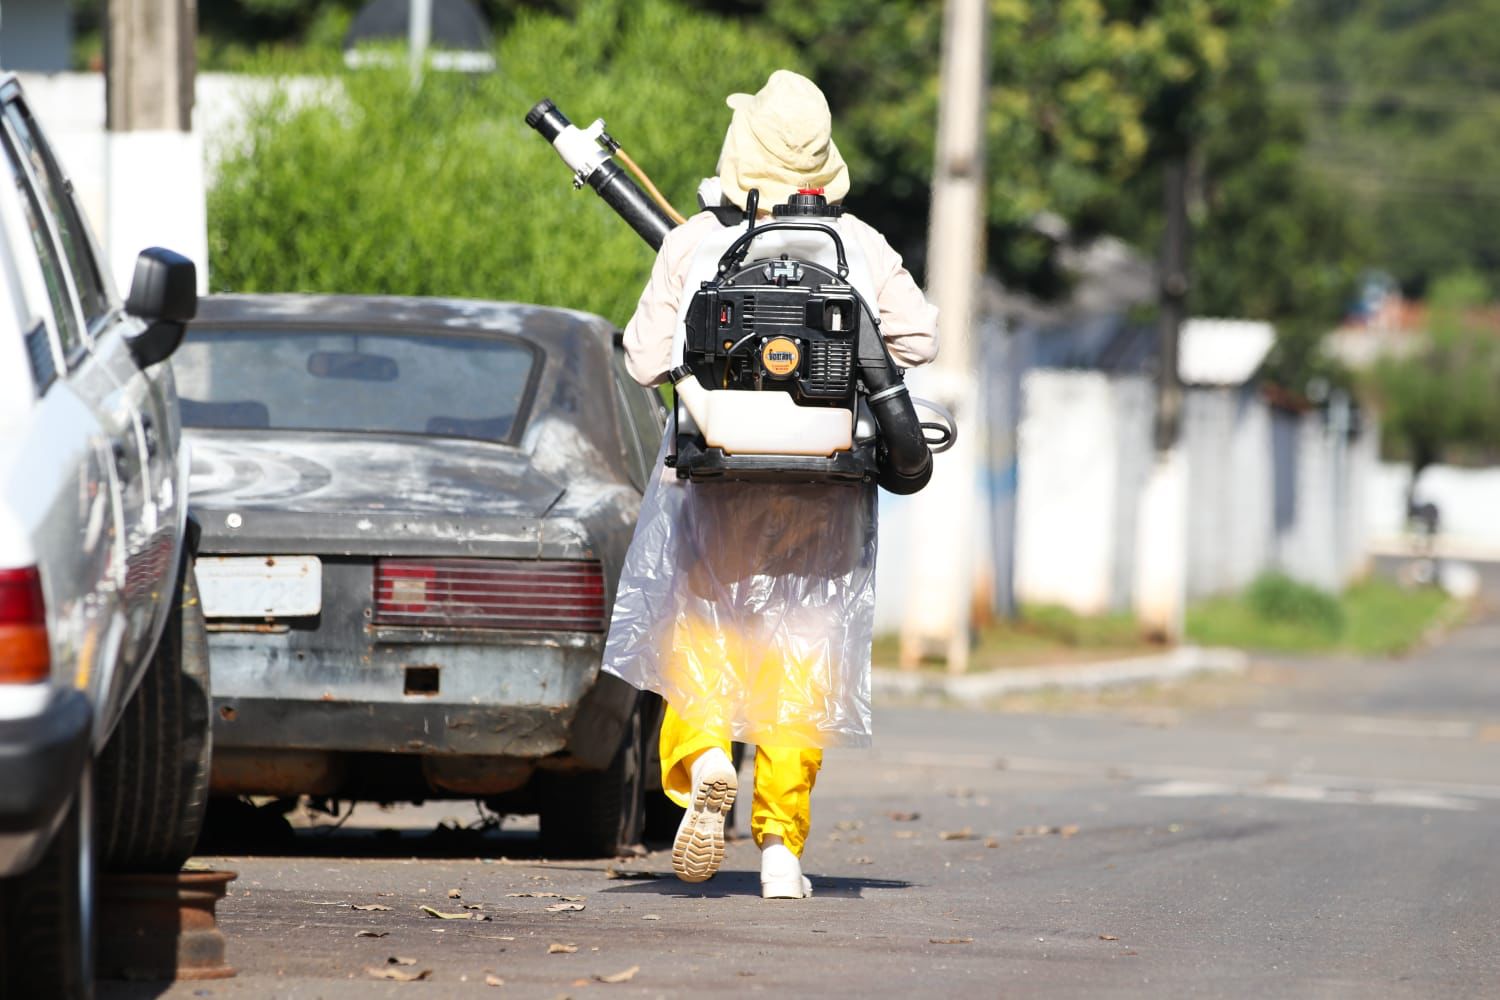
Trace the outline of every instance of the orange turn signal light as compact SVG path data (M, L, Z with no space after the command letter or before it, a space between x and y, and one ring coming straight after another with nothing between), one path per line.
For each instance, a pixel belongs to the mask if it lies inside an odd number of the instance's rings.
M38 625L0 625L0 684L25 684L46 681L50 675L50 650L46 628Z

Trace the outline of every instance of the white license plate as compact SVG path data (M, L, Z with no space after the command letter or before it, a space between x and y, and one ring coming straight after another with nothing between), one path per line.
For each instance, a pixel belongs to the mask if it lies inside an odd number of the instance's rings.
M250 557L198 557L195 567L203 610L206 618L288 617L317 615L321 609L321 561L315 556L254 556Z

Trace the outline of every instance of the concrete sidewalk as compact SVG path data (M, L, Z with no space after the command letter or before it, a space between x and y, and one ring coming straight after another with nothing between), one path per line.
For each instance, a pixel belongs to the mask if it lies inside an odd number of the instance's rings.
M1054 688L1094 690L1114 686L1176 680L1200 673L1242 673L1251 660L1244 650L1183 646L1164 653L1081 664L997 669L978 673L954 675L927 670L908 671L879 667L872 669L872 696L937 696L961 702L980 702L1001 695Z

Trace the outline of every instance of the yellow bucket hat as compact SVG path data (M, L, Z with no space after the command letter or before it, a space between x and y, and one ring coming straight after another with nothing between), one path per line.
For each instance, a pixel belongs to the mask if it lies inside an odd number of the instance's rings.
M718 173L724 196L743 210L750 189L759 189L759 204L765 208L785 202L801 188L822 188L829 203L842 200L849 188L847 166L831 137L831 114L824 94L810 79L785 69L775 71L757 94L733 93L725 101L734 112L718 161Z

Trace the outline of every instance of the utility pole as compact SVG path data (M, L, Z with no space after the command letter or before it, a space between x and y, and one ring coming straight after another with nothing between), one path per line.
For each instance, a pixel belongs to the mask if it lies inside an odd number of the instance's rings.
M408 13L408 51L409 69L414 88L421 84L426 54L430 44L432 20L432 0L409 0Z
M1161 258L1159 340L1159 370L1157 374L1157 414L1155 443L1159 453L1169 451L1176 443L1180 429L1182 402L1182 390L1178 372L1180 329L1186 317L1186 302L1189 285L1188 267L1187 158L1185 151L1174 152L1164 165L1164 194L1165 228Z
M106 128L113 132L168 130L190 131L196 68L196 0L109 0L106 48Z
M107 157L104 219L100 221L109 265L121 290L127 290L137 254L148 245L165 245L195 259L200 293L208 288L205 189L202 144L192 127L196 72L196 0L108 0L105 54Z
M940 79L939 116L927 260L928 294L939 308L939 357L930 369L913 373L912 384L950 408L960 427L958 445L936 460L932 482L909 503L909 565L901 637L901 666L912 669L934 647L945 655L951 672L967 670L970 642L970 617L975 571L977 473L984 430L979 424L977 357L973 335L983 262L986 225L985 190L988 18L985 0L947 0L944 11Z
M1178 370L1179 344L1189 288L1187 196L1188 153L1185 141L1174 150L1164 164L1164 193L1165 229L1161 254L1159 339L1155 435L1156 459L1141 494L1136 525L1134 611L1140 628L1149 638L1176 643L1183 633L1187 589L1189 474L1186 455L1179 445L1184 397Z

